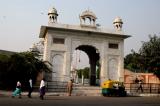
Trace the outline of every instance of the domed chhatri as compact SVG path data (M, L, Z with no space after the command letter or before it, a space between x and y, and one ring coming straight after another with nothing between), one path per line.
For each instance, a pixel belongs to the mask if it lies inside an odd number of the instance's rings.
M113 22L114 26L116 30L121 31L122 30L122 26L123 22L121 18L120 17L116 17Z
M38 48L37 48L36 44L32 44L30 48L30 51L33 52L38 52Z
M97 17L96 16L93 12L88 9L89 10L87 10L83 12L82 13L80 16L80 25L83 26L89 26L96 27L96 21ZM86 21L88 18L89 22L87 23Z
M97 19L96 15L91 11L89 10L85 10L87 11L82 12L81 16L82 18L87 17L92 17L93 19Z
M48 14L49 18L49 22L53 23L57 23L57 18L58 14L56 9L53 7L49 9Z

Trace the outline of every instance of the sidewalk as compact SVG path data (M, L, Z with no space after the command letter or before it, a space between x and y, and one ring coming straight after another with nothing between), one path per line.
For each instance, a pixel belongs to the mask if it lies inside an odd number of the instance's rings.
M46 94L44 95L49 96L67 96L67 93L62 93L50 92L46 92ZM0 90L0 96L2 96L11 97L12 95L12 91L6 91ZM32 96L38 96L39 98L39 92L32 92ZM27 96L28 92L22 92L22 94L21 92L22 96Z
M153 94L139 93L128 93L126 94L130 97L135 96L139 97L137 96L144 97L160 97L160 94ZM63 92L59 93L61 92L46 92L46 94L44 95L49 96L67 96L67 93ZM6 91L0 90L0 98L1 96L4 97L11 97L12 95L12 91ZM32 96L35 96L39 97L39 92L32 92ZM28 92L22 92L22 96L27 96ZM72 96L84 96L82 95L78 95L73 93ZM100 96L102 95L98 95L96 96Z
M134 96L147 97L160 97L160 94L155 94L147 93L149 94L145 93L131 93L127 95L130 96Z

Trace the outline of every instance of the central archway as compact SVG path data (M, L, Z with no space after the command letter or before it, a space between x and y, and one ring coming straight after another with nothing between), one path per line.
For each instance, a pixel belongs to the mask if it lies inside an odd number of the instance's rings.
M77 47L76 50L80 50L83 51L88 55L89 59L90 68L89 77L90 80L89 81L90 85L94 85L92 86L96 85L96 64L99 60L100 59L99 52L95 47L87 45L81 45Z

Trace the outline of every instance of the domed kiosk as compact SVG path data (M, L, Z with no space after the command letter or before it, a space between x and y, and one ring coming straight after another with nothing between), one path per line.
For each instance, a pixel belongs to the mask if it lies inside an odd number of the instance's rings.
M53 7L49 9L48 14L49 18L49 22L57 23L57 18L58 14L56 9Z
M116 17L114 21L113 22L115 29L121 31L122 30L122 26L123 22L121 18L120 17Z
M82 13L80 16L80 25L83 26L89 26L96 27L96 23L95 25L97 17L96 16L93 12L88 9L89 10L87 10L83 12ZM89 19L89 23L87 25L86 20Z

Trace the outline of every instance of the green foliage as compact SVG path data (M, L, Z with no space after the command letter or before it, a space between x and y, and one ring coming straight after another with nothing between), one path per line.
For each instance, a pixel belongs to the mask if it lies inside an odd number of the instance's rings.
M136 52L132 50L132 53L127 55L124 59L124 66L125 68L130 70L134 72L144 72L144 70L142 66L143 64L143 60L142 56L138 53L136 53Z
M151 39L147 42L143 42L143 44L140 50L140 54L143 56L145 63L144 65L145 69L146 69L152 72L160 78L160 37L156 36L157 35L151 36L150 34L149 38Z
M89 77L90 72L90 68L88 67L83 68L85 69L79 69L77 70L78 74L78 77L81 78L82 78L82 75L84 75L84 78L88 79ZM99 79L100 73L100 64L98 64L97 67L96 74L96 78Z
M100 64L98 60L96 63L96 78L99 79L100 75Z
M131 70L144 70L144 72L151 72L158 76L159 79L160 77L160 37L156 36L157 35L151 36L150 34L149 39L150 40L142 43L142 47L140 48L139 53L136 53L132 51L132 53L126 56L124 60L124 67Z
M9 56L4 54L0 54L0 88L2 84L3 86L3 79L5 78L8 66Z
M23 52L21 53L16 53L10 56L7 56L3 54L0 55L0 81L1 81L0 85L4 87L5 88L15 88L15 85L18 80L21 81L21 82L24 87L27 86L28 86L28 82L29 78L32 78L33 80L33 82L35 82L37 77L38 73L44 71L50 72L50 68L47 66L50 64L45 64L48 62L44 62L36 58L35 54L34 54L30 52Z
M84 78L89 78L89 74L90 68L88 67L83 68L85 69L79 69L77 70L78 74L78 77L81 78L82 78L82 75L84 75Z

